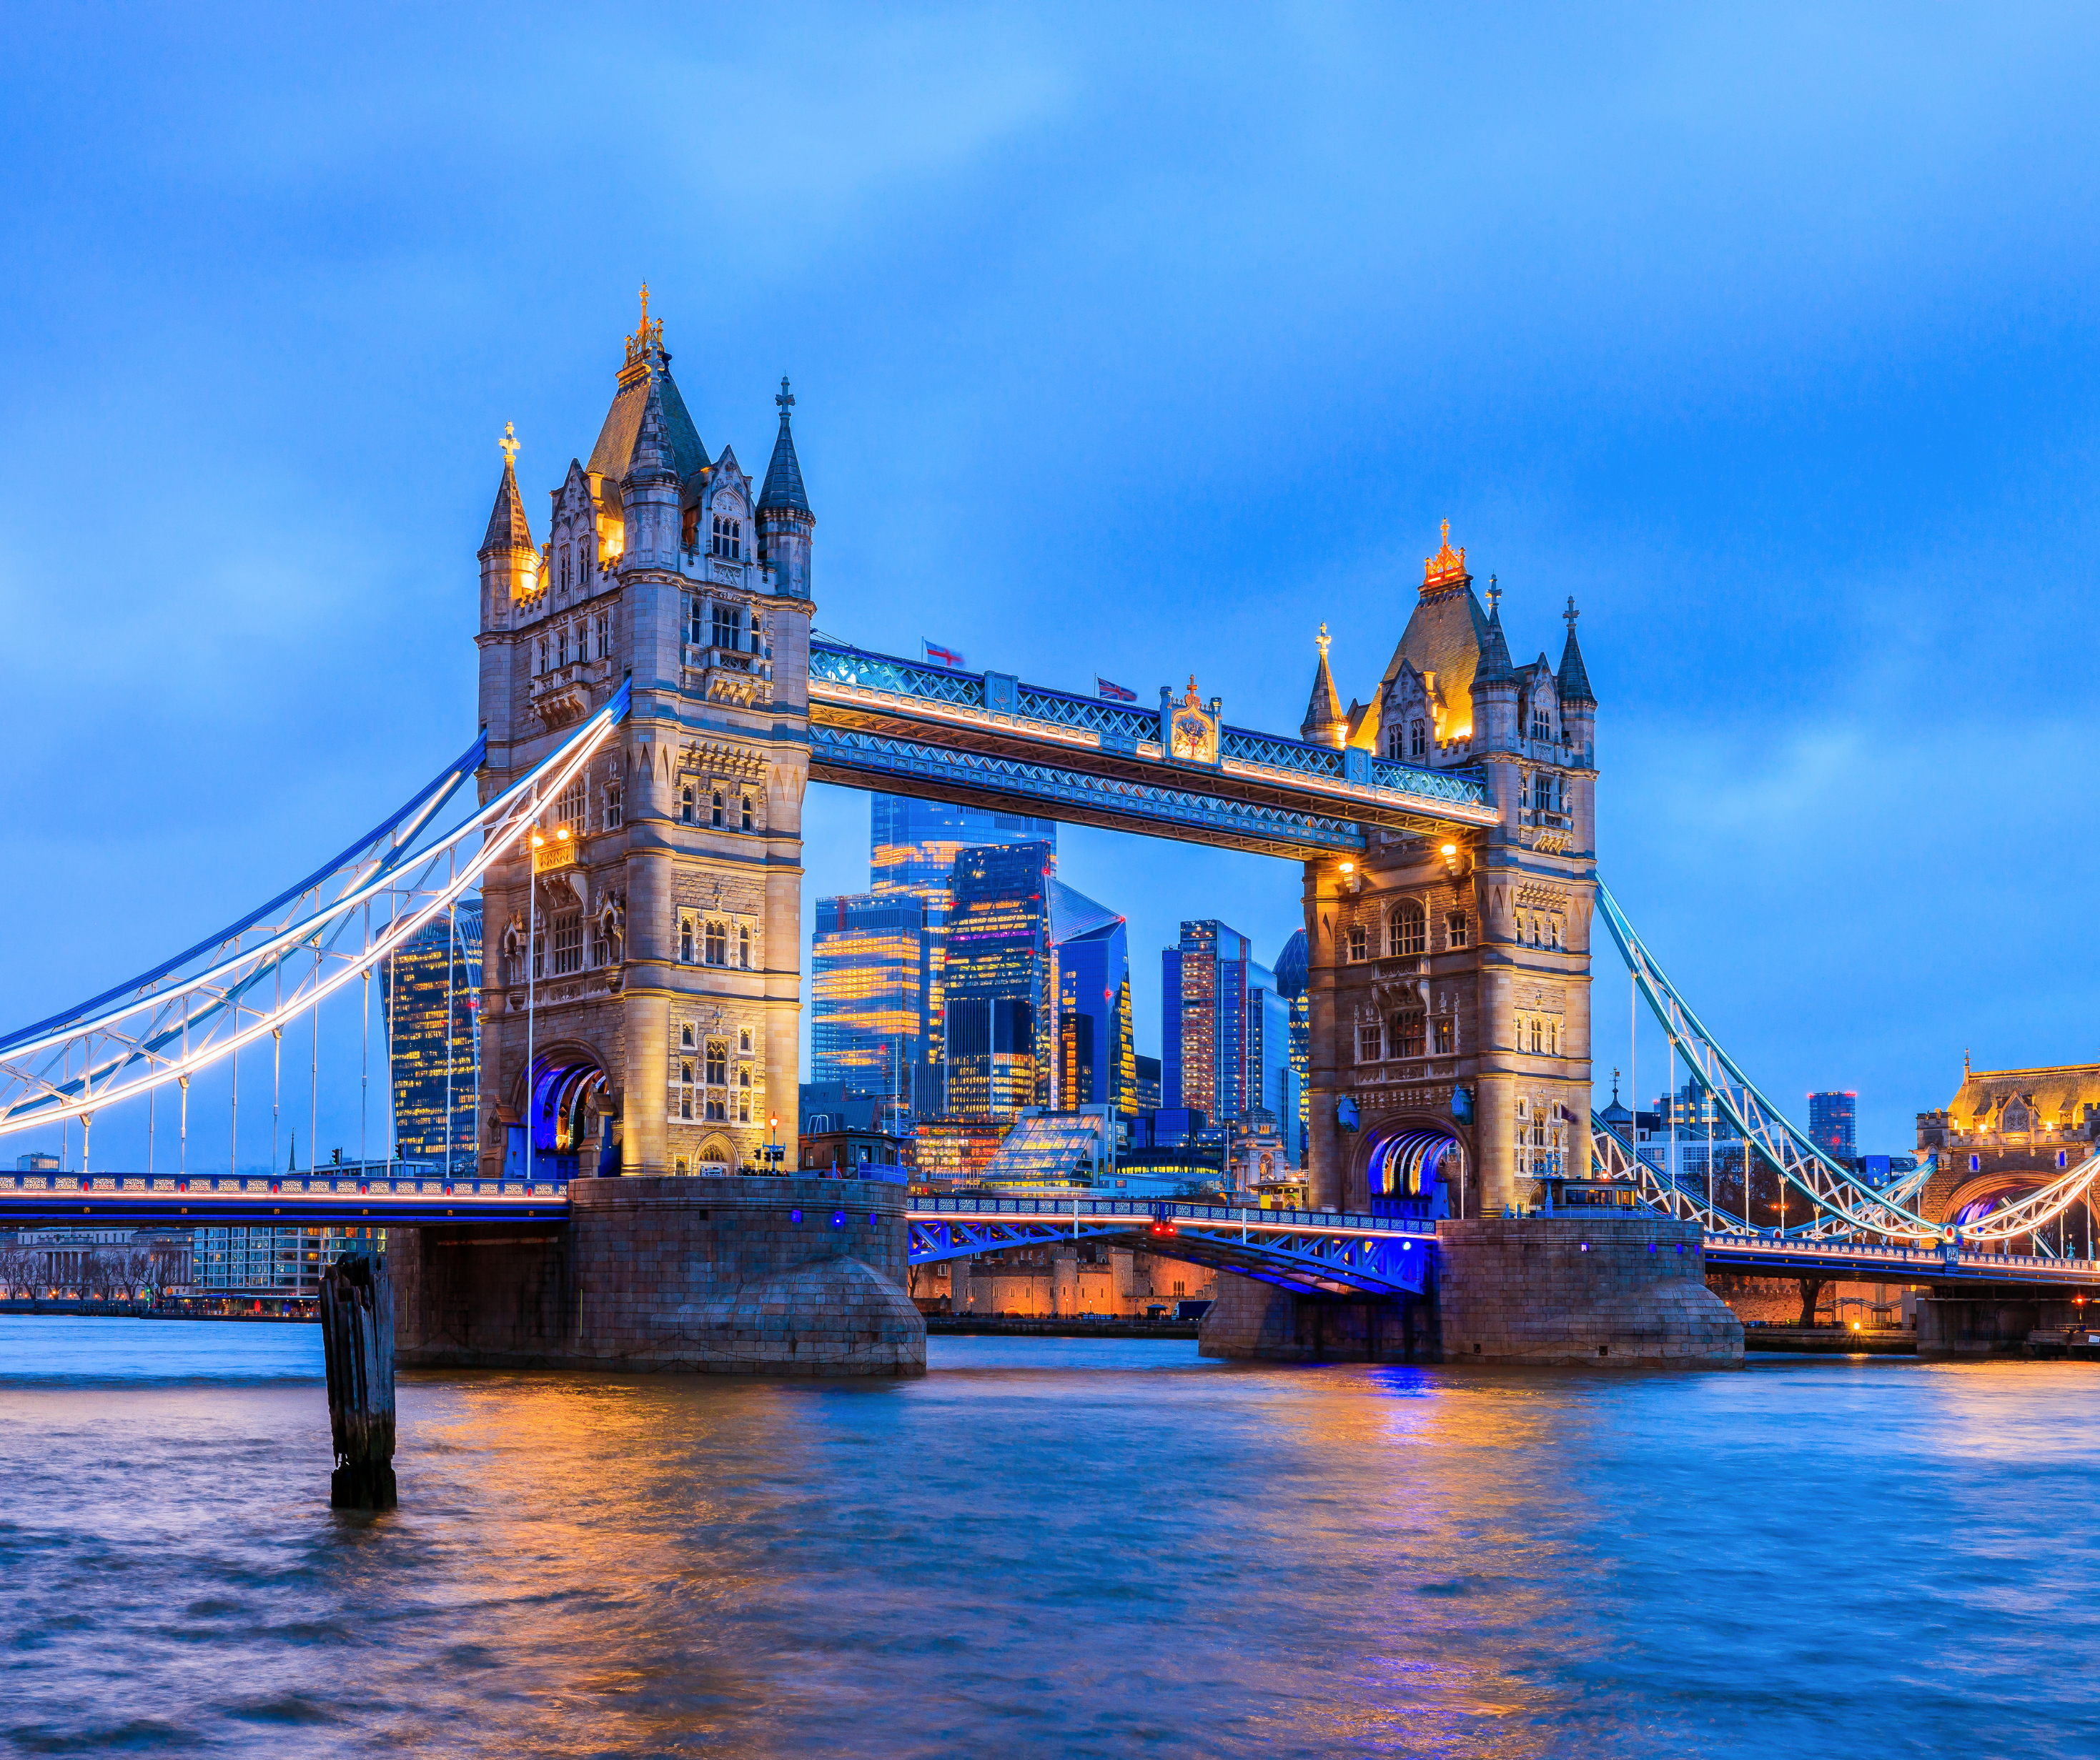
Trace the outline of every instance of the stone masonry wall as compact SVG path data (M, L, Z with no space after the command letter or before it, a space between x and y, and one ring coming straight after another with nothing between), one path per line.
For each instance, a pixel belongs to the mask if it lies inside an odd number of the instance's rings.
M924 1323L903 1290L907 1257L903 1188L887 1182L735 1177L583 1179L571 1185L571 1219L566 1228L431 1229L401 1231L392 1244L398 1358L407 1366L556 1367L818 1375L912 1375L924 1371Z
M1642 1217L1584 1219L1551 1217L1482 1219L1438 1223L1438 1310L1444 1357L1447 1362L1596 1366L1740 1366L1743 1346L1742 1325L1705 1286L1701 1232L1694 1225Z

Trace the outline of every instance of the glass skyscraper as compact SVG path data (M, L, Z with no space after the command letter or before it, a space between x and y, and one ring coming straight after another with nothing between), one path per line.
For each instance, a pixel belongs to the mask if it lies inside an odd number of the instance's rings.
M817 902L812 963L812 1080L819 1083L840 1083L851 1093L894 1095L914 1113L926 1109L924 1093L936 1070L928 1054L930 949L924 901L907 893L824 897Z
M1277 990L1289 1007L1290 1062L1298 1100L1295 1142L1297 1159L1303 1164L1309 1152L1309 1096L1308 1092L1310 1041L1308 944L1304 931L1299 928L1289 939L1276 961L1275 972Z
M1073 1112L1085 1105L1105 1104L1117 1115L1134 1116L1139 1110L1127 925L1123 917L1107 913L1061 882L1054 882L1052 900L1058 977L1057 1110Z
M1247 939L1216 920L1184 921L1180 944L1162 954L1162 1102L1167 1107L1201 1109L1215 1124L1251 1125L1263 1112L1282 1133L1300 1111L1290 1057L1290 1009L1272 970L1255 960Z
M1849 1166L1857 1156L1855 1131L1856 1093L1852 1091L1827 1091L1809 1093L1810 1136L1816 1145L1842 1164Z
M913 1089L920 1113L960 1111L945 1094L943 1063L947 1041L945 1005L946 930L952 900L953 873L957 856L967 850L1035 843L1048 846L1053 868L1057 827L1054 821L898 795L876 794L871 796L871 892L876 900L912 899L924 906L925 949L924 1028L920 1040L922 1076Z
M395 953L382 975L382 996L389 1038L397 1156L442 1165L449 1150L454 1171L471 1170L476 1154L483 930L482 908L478 899L458 903L453 923L439 921L427 925Z
M1002 847L965 849L954 858L951 900L946 924L945 1014L946 1111L959 1117L1013 1119L1024 1107L1051 1106L1057 993L1050 902L1055 851L1047 843L1030 842Z

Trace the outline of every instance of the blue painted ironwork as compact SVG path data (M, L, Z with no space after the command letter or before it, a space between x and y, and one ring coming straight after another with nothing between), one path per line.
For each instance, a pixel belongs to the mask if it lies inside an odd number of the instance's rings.
M908 778L991 791L1050 804L1064 803L1132 821L1166 822L1244 838L1314 849L1357 852L1366 847L1360 826L1345 819L1246 802L1185 786L1096 776L1046 763L1004 758L851 729L813 724L810 735L813 762L880 787L893 780Z
M1082 728L1130 742L1158 741L1159 712L1022 683L1017 689L1017 713L1024 717L1054 724Z
M1372 757L1369 768L1372 786L1383 790L1471 805L1487 804L1485 782L1471 772L1432 772L1391 760Z
M811 642L809 668L813 680L825 680L904 699L978 708L986 706L982 678L895 657L876 654L841 645Z
M179 1227L215 1223L309 1227L484 1221L567 1221L567 1183L562 1180L429 1176L383 1177L326 1173L244 1176L41 1173L0 1174L0 1220L12 1223L129 1224Z
M907 1212L911 1262L924 1265L1022 1246L1040 1246L1078 1239L1119 1237L1155 1255L1226 1269L1282 1287L1330 1293L1394 1296L1421 1292L1428 1274L1434 1243L1434 1225L1374 1216L1207 1205L1182 1201L1076 1197L945 1196L914 1199Z
M1723 1230L1705 1233L1703 1249L1707 1264L1736 1270L1915 1283L2031 1283L2062 1287L2100 1287L2100 1261L1974 1251L1949 1242L1934 1247L1907 1247L1886 1240L1850 1242Z

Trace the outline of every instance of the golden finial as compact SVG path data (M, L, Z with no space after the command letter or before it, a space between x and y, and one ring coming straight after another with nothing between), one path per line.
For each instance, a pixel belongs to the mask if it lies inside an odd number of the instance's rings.
M505 454L507 470L514 467L515 455L520 448L519 442L515 439L514 425L506 421L504 436L499 442L499 447Z
M1326 658L1330 645L1330 639L1326 623L1323 621L1320 627L1316 642L1323 660Z
M649 291L646 281L639 289L641 313L637 331L626 339L626 361L630 367L641 360L652 344L661 348L662 327L661 319L652 321L648 315Z
M1464 563L1465 552L1462 547L1454 551L1449 543L1449 521L1442 521L1440 548L1436 556L1425 559L1425 574L1423 585L1425 590L1454 584L1467 578Z

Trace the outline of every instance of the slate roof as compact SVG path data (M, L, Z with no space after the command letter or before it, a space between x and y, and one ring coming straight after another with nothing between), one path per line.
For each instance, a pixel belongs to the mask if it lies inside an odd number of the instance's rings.
M660 479L676 469L675 451L669 430L667 403L661 388L665 381L652 375L648 381L631 448L627 470L621 481L645 481L653 476Z
M708 455L668 368L668 353L652 349L653 364L620 388L611 406L585 469L617 489L632 465L633 451L643 413L653 389L659 397L674 466L682 483L708 464Z
M1582 702L1595 706L1596 700L1586 669L1576 635L1574 623L1571 621L1557 679L1559 696L1562 703Z
M781 411L779 432L757 505L760 511L782 508L811 513L792 435L790 413L784 407Z
M511 463L506 459L502 477L481 549L483 554L496 548L536 549Z
M1418 599L1380 684L1379 701L1396 677L1403 659L1413 663L1419 673L1434 672L1451 724L1460 728L1472 726L1471 686L1491 640L1489 619L1468 582ZM1499 643L1498 625L1492 639ZM1507 646L1500 647L1507 664Z
M1326 649L1324 646L1320 649L1315 676L1304 719L1301 726L1301 733L1309 738L1310 730L1319 726L1330 726L1343 719L1340 702L1331 676Z
M1513 674L1514 667L1500 620L1498 603L1489 618L1476 678L1483 680L1507 677Z

